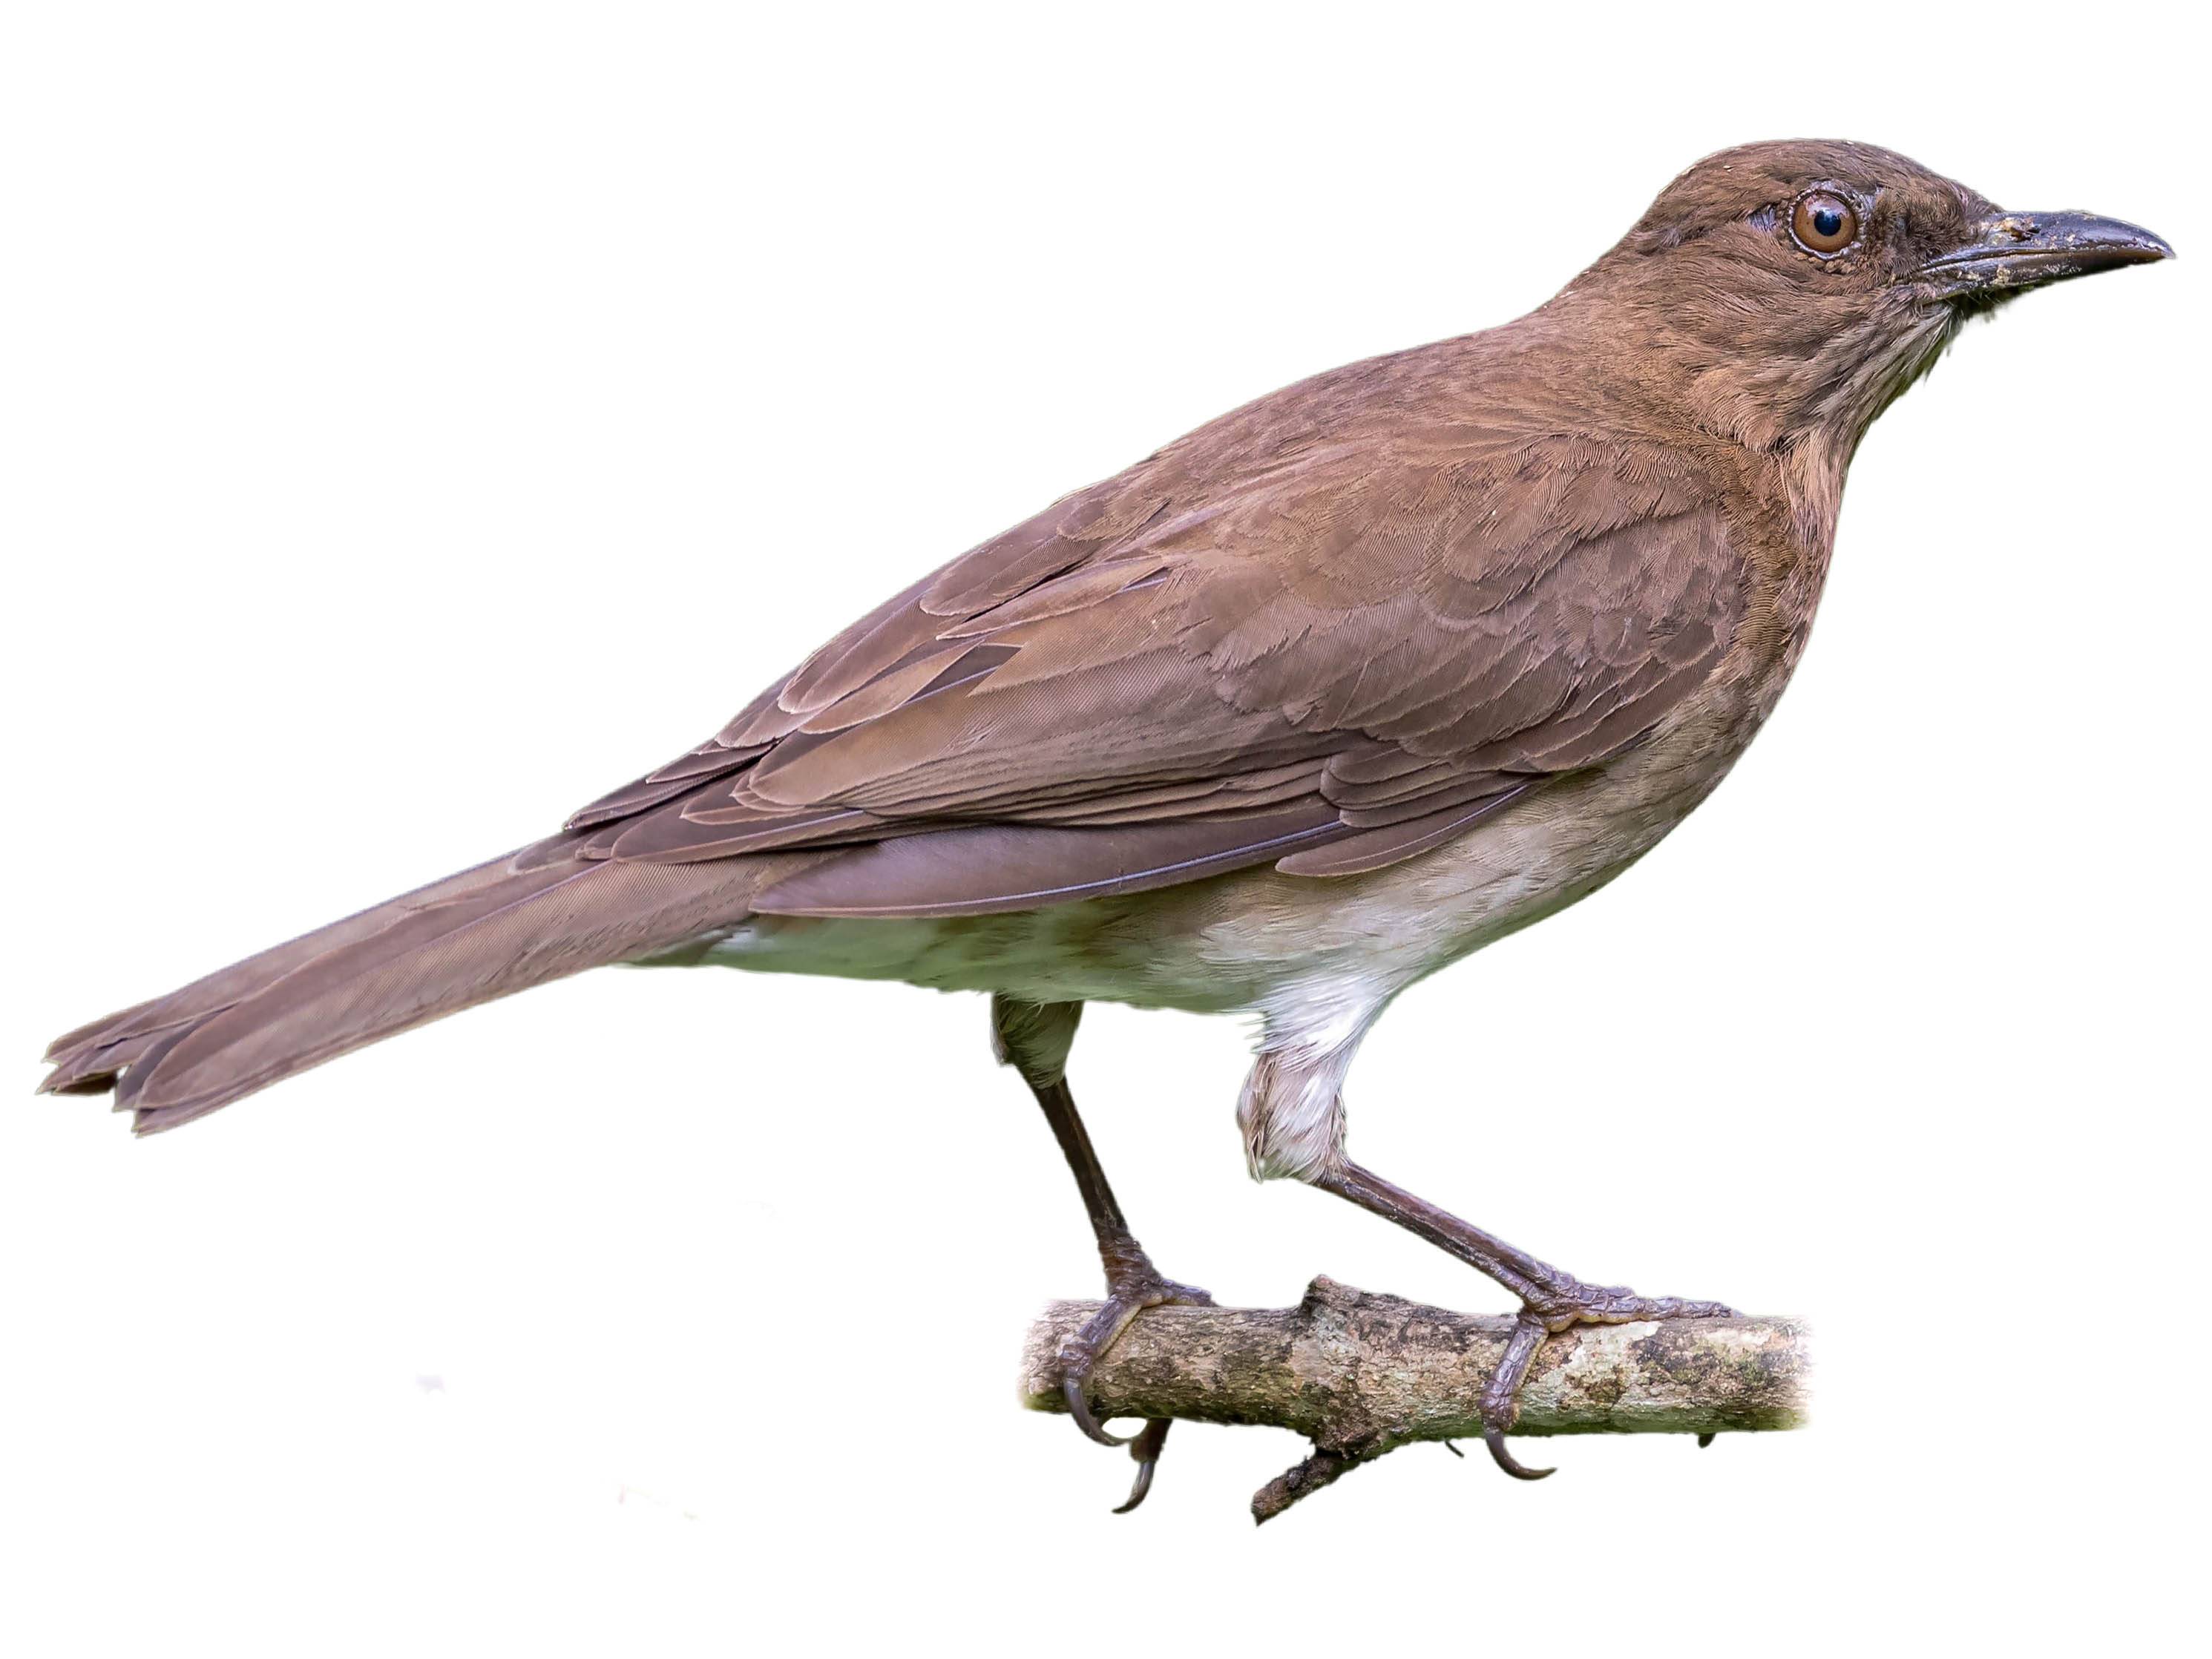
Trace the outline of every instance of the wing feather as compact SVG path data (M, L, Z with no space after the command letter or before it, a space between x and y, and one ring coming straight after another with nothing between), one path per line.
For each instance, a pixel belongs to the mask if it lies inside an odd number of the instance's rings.
M698 748L576 815L586 856L687 862L786 847L847 847L762 896L763 911L860 915L975 914L1165 884L1260 863L1315 878L1356 874L1431 850L1556 776L1596 764L1638 741L1705 682L1734 637L1744 576L1717 490L1681 450L1590 434L1569 410L1548 424L1522 399L1506 420L1443 373L1478 338L1336 372L1241 411L982 544L860 618Z

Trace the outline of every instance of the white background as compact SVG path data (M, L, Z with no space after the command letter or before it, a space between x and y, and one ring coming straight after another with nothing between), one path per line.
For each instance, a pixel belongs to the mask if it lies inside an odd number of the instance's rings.
M1484 16L1484 8L821 9L803 22L715 7L69 5L14 9L0 53L9 881L0 1219L0 1638L15 1653L823 1652L928 1640L965 1652L1678 1650L2162 1646L2202 1548L2203 505L2201 63L2130 14L1788 9ZM698 739L829 632L921 570L1249 396L1340 361L1503 321L1540 302L1613 240L1680 166L1730 142L1808 133L1887 143L2019 208L2082 206L2151 224L2185 258L2033 296L1966 338L1861 451L1817 640L1771 728L1710 805L1617 888L1407 995L1370 1042L1349 1091L1355 1152L1375 1167L1587 1276L1814 1319L1824 1370L1818 1426L1802 1436L1528 1443L1562 1473L1532 1488L1432 1448L1406 1450L1255 1533L1245 1499L1303 1449L1285 1434L1182 1427L1145 1511L1114 1518L1129 1464L1012 1403L1019 1334L1048 1297L1091 1293L1097 1267L1071 1183L1020 1085L989 1065L980 1000L723 973L592 975L403 1038L143 1145L91 1101L27 1097L54 1032L550 828L568 809ZM1123 1200L1162 1267L1239 1304L1287 1304L1311 1274L1500 1312L1495 1289L1414 1240L1310 1190L1248 1184L1231 1118L1244 1048L1231 1023L1094 1009L1073 1073Z

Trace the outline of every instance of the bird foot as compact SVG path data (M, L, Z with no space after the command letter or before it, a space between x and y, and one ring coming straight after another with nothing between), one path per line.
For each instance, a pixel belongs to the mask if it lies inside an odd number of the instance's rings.
M1126 1513L1139 1506L1146 1496L1172 1419L1150 1419L1136 1436L1118 1436L1108 1431L1091 1410L1084 1387L1097 1364L1143 1310L1165 1305L1212 1306L1212 1299L1206 1291L1164 1279L1132 1239L1109 1255L1107 1298L1098 1311L1059 1347L1062 1395L1068 1411L1080 1430L1091 1439L1108 1447L1127 1447L1139 1468L1127 1499L1113 1512Z
M1518 1462L1505 1445L1505 1437L1518 1417L1518 1395L1545 1338L1586 1324L1613 1324L1683 1318L1734 1317L1735 1310L1717 1302L1639 1296L1625 1287L1595 1287L1561 1275L1526 1298L1504 1355L1480 1401L1485 1442L1501 1470L1520 1480L1540 1480L1555 1472L1552 1468L1531 1468ZM1700 1437L1701 1447L1711 1437Z

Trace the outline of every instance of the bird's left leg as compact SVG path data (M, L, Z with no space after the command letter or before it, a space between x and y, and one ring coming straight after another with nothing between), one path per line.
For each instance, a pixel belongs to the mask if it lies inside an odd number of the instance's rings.
M1520 1299L1521 1309L1504 1355L1480 1401L1485 1441L1499 1468L1520 1479L1536 1480L1553 1471L1525 1468L1507 1449L1504 1438L1518 1415L1517 1395L1544 1339L1583 1324L1615 1324L1649 1320L1733 1316L1734 1310L1716 1302L1639 1296L1625 1287L1590 1285L1342 1158L1306 1177L1315 1185L1396 1223L1486 1273Z
M1626 1288L1590 1285L1352 1164L1345 1155L1341 1085L1357 1045L1382 1008L1383 1000L1310 998L1269 1010L1263 1045L1238 1109L1250 1166L1256 1178L1293 1177L1346 1199L1400 1224L1488 1275L1519 1298L1522 1308L1500 1364L1480 1401L1486 1443L1501 1468L1522 1479L1539 1479L1553 1471L1525 1468L1508 1451L1504 1438L1517 1417L1517 1394L1545 1338L1583 1324L1730 1316L1733 1310L1717 1303L1638 1296Z
M1066 1061L1081 1012L1081 1003L1034 1004L1000 994L993 998L994 1048L1000 1061L1016 1068L1031 1089L1073 1174L1092 1225L1107 1279L1107 1298L1099 1311L1060 1349L1063 1394L1070 1413L1085 1434L1103 1445L1128 1447L1139 1467L1129 1498L1115 1512L1125 1513L1144 1501L1171 1420L1153 1419L1134 1437L1115 1436L1103 1427L1088 1403L1083 1385L1095 1365L1140 1311L1165 1304L1212 1305L1207 1291L1168 1280L1158 1272L1127 1224L1064 1079Z

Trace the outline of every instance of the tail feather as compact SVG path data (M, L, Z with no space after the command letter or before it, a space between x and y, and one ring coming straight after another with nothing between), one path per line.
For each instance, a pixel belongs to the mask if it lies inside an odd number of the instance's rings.
M140 1017L148 1015L162 999L157 999L113 1012L62 1035L49 1044L43 1059L51 1065L67 1053L92 1044L102 1033L130 1026L137 1030ZM53 1089L50 1083L46 1091L67 1091Z
M404 912L437 906L501 878L513 854L486 862L313 931L213 973L174 992L110 1015L61 1036L49 1046L45 1060L58 1068L42 1086L42 1091L59 1093L96 1083L107 1048L216 1012L330 950L377 932Z
M114 1092L142 1134L173 1127L312 1066L436 1018L583 969L662 951L748 914L750 895L801 861L787 857L685 866L615 863L562 858L544 843L469 870L233 965L178 991L69 1033L52 1046L46 1092Z

